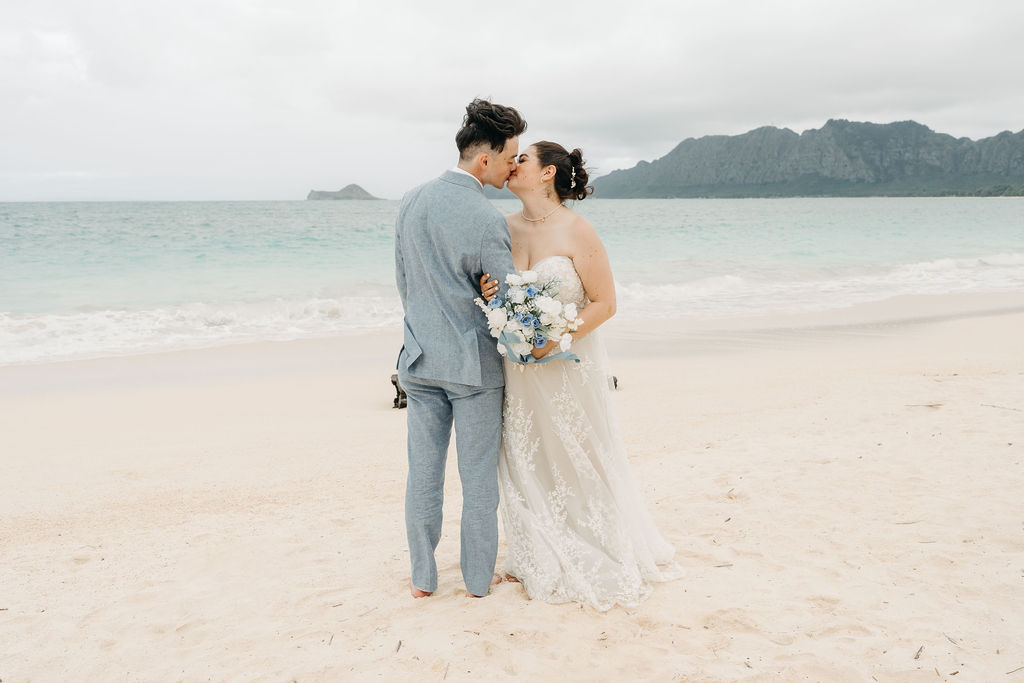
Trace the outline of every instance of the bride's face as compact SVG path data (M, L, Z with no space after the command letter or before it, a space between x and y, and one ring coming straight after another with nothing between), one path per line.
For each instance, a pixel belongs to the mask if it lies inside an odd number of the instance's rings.
M518 156L516 169L510 177L507 185L508 189L517 194L537 189L553 180L555 171L554 165L542 168L535 154L536 150L531 146Z

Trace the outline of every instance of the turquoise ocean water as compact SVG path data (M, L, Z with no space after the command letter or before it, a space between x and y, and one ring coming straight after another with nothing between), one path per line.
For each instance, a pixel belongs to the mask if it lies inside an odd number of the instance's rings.
M116 355L257 340L327 336L398 326L402 313L393 282L393 228L399 202L279 202L0 203L0 365ZM875 199L670 200L588 200L573 207L595 224L608 249L616 276L620 318L705 317L824 310L906 294L1024 291L1024 198L879 198ZM497 201L503 213L518 209L517 201Z

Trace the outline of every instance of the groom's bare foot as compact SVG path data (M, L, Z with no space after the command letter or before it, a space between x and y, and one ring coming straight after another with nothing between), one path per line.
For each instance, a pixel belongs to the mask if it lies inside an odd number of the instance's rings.
M494 574L490 585L493 586L498 584L502 582L502 577L497 574ZM467 592L467 597L478 598L486 597L485 595L483 596L477 595Z
M422 591L414 586L410 580L409 585L410 591L413 598L421 598L431 596L433 592Z

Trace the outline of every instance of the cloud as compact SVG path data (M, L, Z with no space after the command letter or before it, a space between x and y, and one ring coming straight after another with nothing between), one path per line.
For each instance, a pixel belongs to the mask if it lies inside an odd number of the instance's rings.
M913 118L942 132L977 138L1023 128L1024 94L1006 81L1024 58L1017 32L1024 21L1024 6L987 0L963 3L839 2L653 2L564 4L527 0L514 4L379 2L190 1L175 4L42 1L10 7L0 33L0 147L0 200L75 199L302 198L309 188L333 189L355 181L377 195L395 197L455 162L453 139L467 101L479 95L519 107L530 123L523 142L548 138L581 148L600 173L666 154L684 137L740 133L761 125L808 129L834 117L883 122Z

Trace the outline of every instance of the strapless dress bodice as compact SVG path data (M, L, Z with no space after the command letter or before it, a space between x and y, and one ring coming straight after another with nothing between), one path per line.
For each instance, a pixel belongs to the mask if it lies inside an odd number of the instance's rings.
M563 304L574 303L580 310L587 304L587 297L581 280L570 257L557 255L544 258L533 265L532 270L537 274L539 283L544 283L553 278L558 280L556 299Z

